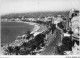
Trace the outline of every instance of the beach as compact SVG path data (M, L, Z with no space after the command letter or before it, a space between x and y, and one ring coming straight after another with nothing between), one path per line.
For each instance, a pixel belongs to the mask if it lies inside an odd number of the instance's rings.
M36 23L32 22L24 22L22 23L26 23L30 25L34 25L34 27L32 31L30 32L32 33L36 32L40 29L40 25Z

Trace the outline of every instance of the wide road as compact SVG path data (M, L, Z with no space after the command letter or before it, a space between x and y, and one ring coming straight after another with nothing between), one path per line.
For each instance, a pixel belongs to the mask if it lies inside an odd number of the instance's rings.
M54 31L57 32L49 37L50 41L48 46L47 47L41 54L42 55L52 55L52 54L55 50L56 45L57 46L60 41L61 43L61 30L57 29Z

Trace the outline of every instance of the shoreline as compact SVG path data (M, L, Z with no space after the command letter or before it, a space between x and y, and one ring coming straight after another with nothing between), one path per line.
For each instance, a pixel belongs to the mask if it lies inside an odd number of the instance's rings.
M0 53L4 55L4 49L6 49L8 45L11 46L16 46L21 45L23 41L27 41L24 39L25 40L18 39L20 40L14 39L16 40L12 42L12 43L4 45L5 46L1 47L1 51L3 52ZM20 22L30 24L28 25L33 25L34 27L31 31L31 33L37 32L40 28L39 24L31 22L24 22L20 21ZM22 36L25 34L21 35Z
M23 23L26 23L30 25L34 26L33 29L31 30L31 33L37 32L40 29L40 26L37 23L33 23L33 22L22 22L22 21L18 21ZM4 46L11 45L16 42L15 41L17 41L17 39L15 39L12 43L6 44L3 45L3 48ZM24 34L21 35L20 37L22 37ZM16 38L18 38L16 37Z
M40 28L39 24L32 22L24 22L22 23L26 23L30 25L33 25L34 27L31 31L31 33L37 32Z

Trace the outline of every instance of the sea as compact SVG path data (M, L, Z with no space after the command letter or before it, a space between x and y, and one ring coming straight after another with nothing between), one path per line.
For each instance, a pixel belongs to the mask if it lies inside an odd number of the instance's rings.
M19 22L1 22L1 45L3 45L11 43L16 40L17 36L22 36L25 32L30 31L32 31L34 27L34 25L31 25L27 23Z

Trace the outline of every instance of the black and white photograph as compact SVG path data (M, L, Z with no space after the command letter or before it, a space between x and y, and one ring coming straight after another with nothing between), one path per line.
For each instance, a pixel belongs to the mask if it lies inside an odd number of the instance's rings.
M80 23L80 0L0 0L0 55L8 55L10 56L15 55L15 56L19 55L23 55L28 56L28 55L32 56L33 55L37 56L38 55L42 56L47 55L55 56L62 55L60 56L67 55L80 55Z

